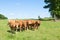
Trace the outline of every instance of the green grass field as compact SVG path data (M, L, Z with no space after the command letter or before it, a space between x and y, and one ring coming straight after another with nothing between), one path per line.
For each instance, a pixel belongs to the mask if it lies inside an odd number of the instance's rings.
M16 34L12 34L6 31L9 30L10 30L10 29L7 24L7 20L0 20L0 40L60 40L60 22L47 21L41 21L41 25L38 30L32 31L33 30L29 30L21 32L17 32Z

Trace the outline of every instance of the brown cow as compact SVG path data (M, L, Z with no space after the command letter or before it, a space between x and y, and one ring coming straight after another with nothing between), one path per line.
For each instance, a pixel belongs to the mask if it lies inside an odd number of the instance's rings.
M28 20L28 30L29 28L34 29L38 29L39 25L40 25L40 21L38 20Z
M27 30L28 28L28 21L27 20L23 20L24 29Z
M39 27L41 23L40 24L40 20L36 20L35 25L34 24L35 29L39 29L37 28Z
M15 21L19 24L18 27L19 31L23 30L23 29L25 26L23 22L23 20L17 20Z
M18 28L21 30L24 30L22 29L27 30L28 25L27 20L17 20L16 22L20 23L19 24Z
M28 24L28 29L34 29L35 21L36 20L27 20Z
M19 29L20 32L22 29L23 22L20 20L15 20L16 23L18 23L18 27L17 31Z
M15 20L8 20L8 24L12 32L14 32L16 29L16 25Z

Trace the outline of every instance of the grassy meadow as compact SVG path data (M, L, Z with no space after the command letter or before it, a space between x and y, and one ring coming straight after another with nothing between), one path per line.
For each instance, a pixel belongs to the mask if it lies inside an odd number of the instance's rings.
M59 22L47 21L41 21L41 25L40 25L39 29L34 31L30 30L25 31L21 32L17 32L16 34L13 34L6 31L10 30L9 26L7 24L8 20L0 20L0 40L60 40L60 22L58 21Z

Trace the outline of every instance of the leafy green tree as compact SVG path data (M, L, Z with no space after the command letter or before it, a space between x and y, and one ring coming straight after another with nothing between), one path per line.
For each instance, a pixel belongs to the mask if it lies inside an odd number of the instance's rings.
M47 5L44 6L44 8L49 8L49 11L52 17L56 19L60 19L60 0L44 0L44 1Z
M38 19L41 20L41 18L42 17L38 16Z
M1 14L0 15L0 19L8 19L8 18Z

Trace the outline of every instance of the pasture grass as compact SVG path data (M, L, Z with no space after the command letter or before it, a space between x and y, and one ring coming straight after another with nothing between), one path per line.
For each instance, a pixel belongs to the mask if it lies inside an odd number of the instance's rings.
M34 31L30 30L25 31L21 32L16 32L16 34L13 34L6 31L10 30L9 26L7 24L7 20L0 20L0 40L60 40L60 22L47 21L41 21L41 25L40 25L39 29Z

